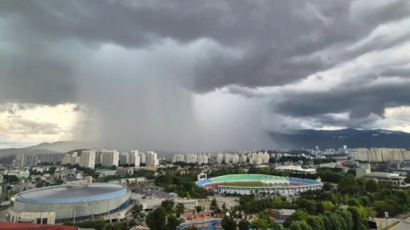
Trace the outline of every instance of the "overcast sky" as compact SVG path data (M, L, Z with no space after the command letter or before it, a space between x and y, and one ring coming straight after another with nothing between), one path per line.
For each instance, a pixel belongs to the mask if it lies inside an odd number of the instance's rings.
M300 129L332 129L345 128L410 130L410 0L362 0L348 1L303 0L194 1L190 0L144 1L125 0L47 1L2 0L0 6L0 147L28 145L46 141L71 140L95 141L102 146L119 148L156 149L175 151L206 151L276 147L281 145L269 137L269 132L290 132Z

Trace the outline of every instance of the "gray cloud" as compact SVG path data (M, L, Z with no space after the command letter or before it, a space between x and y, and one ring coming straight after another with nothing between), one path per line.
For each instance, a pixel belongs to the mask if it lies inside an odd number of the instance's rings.
M65 102L71 102L87 105L87 111L97 117L102 144L128 146L137 145L147 148L193 149L201 145L207 147L216 139L203 142L205 135L195 114L194 101L195 95L208 93L223 88L230 94L245 96L247 100L270 99L270 104L259 105L261 109L270 106L275 114L289 117L281 120L288 122L295 118L315 119L319 124L355 127L369 127L379 118L383 117L385 108L409 104L408 82L371 85L376 79L398 77L405 80L409 75L409 67L398 64L362 73L358 65L357 79L341 83L332 91L279 90L302 81L312 74L319 76L322 72L367 54L395 47L410 40L410 33L403 33L398 29L386 33L374 31L384 25L387 29L400 28L403 19L409 15L410 5L406 0L367 5L362 1L347 1L342 0L327 2L318 0L304 1L293 0L285 1L241 1L235 0L198 2L188 1L27 1L12 0L0 2L0 103L12 102L46 104L54 105ZM247 119L246 127L257 126L248 135L261 137L261 133L266 132L265 124L248 119L248 113L231 115ZM328 115L332 113L350 113L349 119L340 119ZM261 92L258 87L275 87L275 93ZM235 146L236 142L231 140L226 142L228 148ZM96 124L91 123L85 126L86 131ZM283 124L276 127L289 127L293 125ZM200 108L201 113L209 108Z

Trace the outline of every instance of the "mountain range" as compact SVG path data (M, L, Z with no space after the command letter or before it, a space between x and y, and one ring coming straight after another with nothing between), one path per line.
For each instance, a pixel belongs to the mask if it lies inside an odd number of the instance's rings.
M410 133L398 131L384 130L380 129L372 130L346 129L342 129L338 130L300 130L288 133L275 133L271 132L270 134L273 140L281 145L281 147L294 149L309 148L314 148L318 145L321 149L326 148L338 148L346 145L350 148L367 147L365 148L374 147L403 148L410 148Z
M380 129L374 130L341 129L339 130L299 130L287 133L280 133L270 132L270 136L275 143L278 143L280 148L296 149L311 148L318 146L322 149L327 148L338 148L346 145L350 148L367 147L365 148L374 147L403 148L410 148L410 133L398 131L384 130ZM60 142L44 143L24 148L18 148L0 149L0 156L16 155L21 154L63 153L78 149L96 148L91 142L68 141L58 141Z

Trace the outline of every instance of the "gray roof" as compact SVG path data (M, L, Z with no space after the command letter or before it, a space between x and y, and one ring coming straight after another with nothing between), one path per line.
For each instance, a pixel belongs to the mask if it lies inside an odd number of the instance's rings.
M119 196L123 195L127 193L125 188L122 186L117 184L101 183L91 183L93 184L69 185L63 185L40 188L41 189L34 189L23 192L16 195L16 201L36 203L66 203L86 201L91 201L109 199Z

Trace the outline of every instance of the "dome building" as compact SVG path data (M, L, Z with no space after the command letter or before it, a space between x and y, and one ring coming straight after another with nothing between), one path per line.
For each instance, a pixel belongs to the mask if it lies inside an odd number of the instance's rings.
M100 183L93 183L91 184L66 184L29 190L19 193L12 198L11 207L9 213L9 220L12 222L17 222L46 224L63 223L69 221L81 221L99 217L107 219L123 219L127 210L131 207L130 194L124 186L116 184Z

